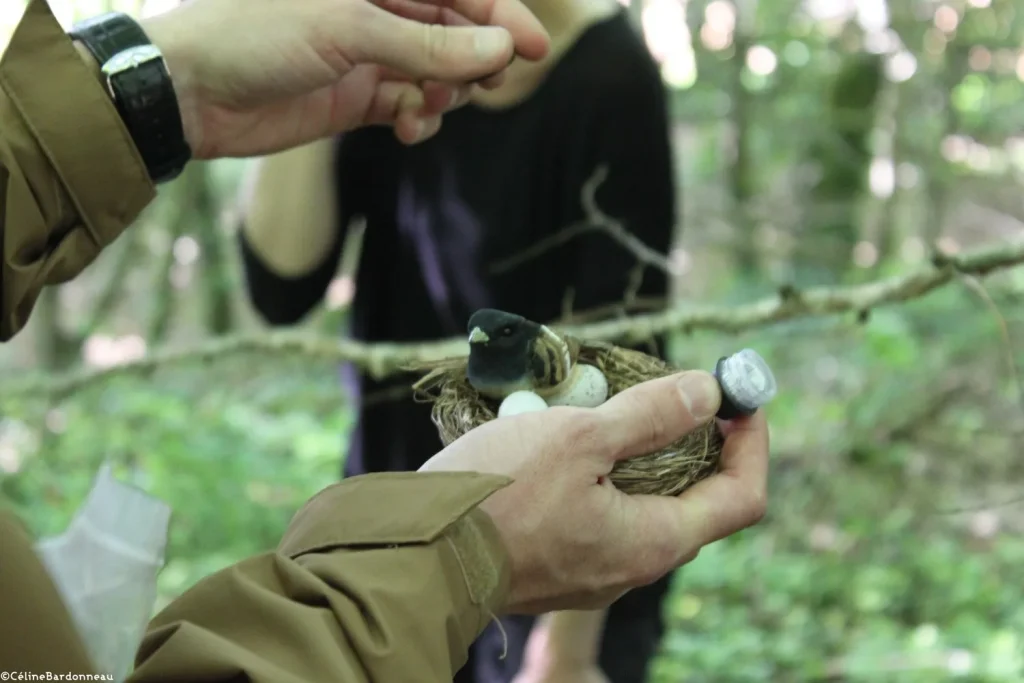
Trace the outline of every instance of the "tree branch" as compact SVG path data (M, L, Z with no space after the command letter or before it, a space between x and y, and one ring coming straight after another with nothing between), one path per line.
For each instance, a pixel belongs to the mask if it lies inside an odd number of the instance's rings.
M583 221L569 226L545 239L539 241L532 246L509 257L493 262L490 267L491 274L499 274L513 269L569 241L582 234L593 231L603 232L632 254L640 264L656 268L670 275L674 272L669 259L664 255L648 246L634 235L629 232L623 224L604 213L599 206L596 199L597 192L606 179L609 171L607 165L600 165L581 188L580 199L585 216Z
M736 306L697 306L687 303L664 311L561 328L582 338L628 344L673 331L714 330L733 333L794 319L854 312L863 317L874 307L917 299L963 274L982 276L1024 263L1024 239L949 256L937 255L933 261L900 275L849 287L819 287L800 292L789 287L775 296ZM209 362L240 353L293 354L324 362L350 361L376 380L401 373L406 369L431 360L467 354L469 348L463 337L429 343L385 343L367 344L287 332L227 337L206 341L195 347L156 352L151 355L113 367L87 369L57 377L29 377L5 380L1 400L23 397L64 396L119 376L145 375L161 367L189 362Z

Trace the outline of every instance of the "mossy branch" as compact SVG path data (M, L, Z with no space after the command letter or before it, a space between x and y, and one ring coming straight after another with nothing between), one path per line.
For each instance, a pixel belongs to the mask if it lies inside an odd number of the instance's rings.
M770 297L737 306L698 306L688 303L660 312L634 315L607 321L567 326L561 328L582 338L628 344L673 331L710 330L733 333L796 319L853 312L866 319L868 312L880 306L917 299L964 274L980 277L1024 263L1024 240L967 251L951 256L941 255L902 274L867 283L845 287L820 287L800 291L789 287ZM5 378L0 400L16 398L59 398L117 377L147 374L167 366L189 363L211 363L236 354L289 354L323 362L352 362L370 376L378 379L399 374L424 362L468 353L467 342L461 338L418 344L380 343L370 344L286 332L216 338L188 348L156 352L142 358L110 367L85 369L58 376Z

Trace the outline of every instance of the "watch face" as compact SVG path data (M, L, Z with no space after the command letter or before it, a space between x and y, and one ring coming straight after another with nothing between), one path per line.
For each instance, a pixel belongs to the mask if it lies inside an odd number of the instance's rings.
M162 54L156 46L151 44L147 44L129 48L116 54L102 66L102 71L108 78L123 72L136 68L141 65L154 60L159 60L163 58Z

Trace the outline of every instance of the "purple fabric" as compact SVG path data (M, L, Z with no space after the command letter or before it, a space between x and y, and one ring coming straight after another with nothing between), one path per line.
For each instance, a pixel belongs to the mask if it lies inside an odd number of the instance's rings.
M483 233L481 223L460 195L455 175L446 163L438 171L441 178L439 196L417 191L417 184L408 176L399 183L396 213L396 221L400 235L414 245L424 282L436 312L452 333L461 333L452 300L454 288L464 309L475 310L489 305L487 289L478 267Z

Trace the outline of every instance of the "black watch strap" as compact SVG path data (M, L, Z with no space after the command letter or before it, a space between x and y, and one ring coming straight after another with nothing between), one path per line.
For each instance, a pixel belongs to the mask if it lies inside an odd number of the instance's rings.
M164 59L137 22L124 13L114 12L95 17L74 26L69 35L86 47L101 66L114 104L133 139L154 183L165 182L177 177L192 156L186 140L176 94Z

